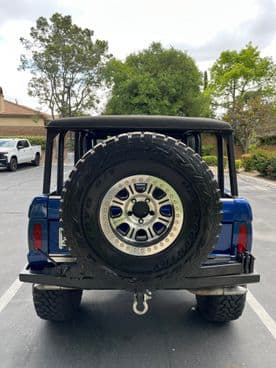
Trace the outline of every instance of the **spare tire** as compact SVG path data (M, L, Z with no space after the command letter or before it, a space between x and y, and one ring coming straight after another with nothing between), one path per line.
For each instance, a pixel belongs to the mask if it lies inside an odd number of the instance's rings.
M219 233L221 216L219 191L212 173L206 163L190 148L173 138L156 133L144 132L135 132L115 136L97 145L80 159L71 173L62 193L61 208L62 227L66 244L71 248L72 254L80 259L91 260L102 266L107 267L121 277L136 280L146 280L168 276L180 269L187 275L194 266L198 266L212 249Z

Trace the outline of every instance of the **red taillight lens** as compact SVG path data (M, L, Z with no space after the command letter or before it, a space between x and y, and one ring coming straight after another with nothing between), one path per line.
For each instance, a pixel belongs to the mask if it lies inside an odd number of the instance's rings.
M238 239L237 248L237 252L240 253L244 253L246 252L247 242L247 228L246 224L242 224L244 225L240 225L239 230Z
M40 249L41 251L42 247L42 225L40 224L34 224L33 229L33 237L34 247L36 250Z

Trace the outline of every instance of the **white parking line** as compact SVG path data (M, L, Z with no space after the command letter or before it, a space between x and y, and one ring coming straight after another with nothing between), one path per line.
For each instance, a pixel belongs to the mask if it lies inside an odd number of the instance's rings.
M268 191L269 189L270 188L263 187L256 185L254 187L259 190L264 191Z
M262 305L258 302L251 292L248 289L247 296L247 300L249 304L253 310L257 315L261 321L269 331L276 340L276 323L273 318L269 315Z
M0 297L0 314L4 309L9 303L15 295L22 285L18 278L11 284L11 285L7 291Z
M263 183L266 187L271 188L276 186L276 182L272 180L265 179L261 177L254 177L244 174L238 174L238 178L244 182L251 183L253 182L259 184Z

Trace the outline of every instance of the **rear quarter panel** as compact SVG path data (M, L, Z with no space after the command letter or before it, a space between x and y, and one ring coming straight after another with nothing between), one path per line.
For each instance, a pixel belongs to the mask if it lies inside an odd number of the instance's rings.
M43 260L47 262L47 258L33 249L32 244L32 229L34 223L41 223L43 228L43 251L51 255L59 254L68 255L69 253L68 249L61 246L59 214L60 204L60 197L53 197L42 196L34 198L34 199L30 207L29 216L29 250L28 259L30 263ZM236 255L237 251L238 233L240 224L246 224L248 228L248 237L247 250L251 252L252 244L252 213L251 208L247 200L242 198L221 198L222 206L222 225L220 234L217 242L214 246L213 252L211 254L212 256L227 255L232 256Z

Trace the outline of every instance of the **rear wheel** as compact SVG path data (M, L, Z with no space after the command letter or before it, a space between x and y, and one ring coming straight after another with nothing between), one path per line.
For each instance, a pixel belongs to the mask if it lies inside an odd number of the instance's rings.
M112 137L86 153L79 161L71 173L62 193L61 207L62 225L66 244L71 248L72 254L87 263L94 262L110 269L122 278L140 281L170 277L177 272L187 274L203 260L214 246L220 227L220 206L219 193L216 182L209 168L193 150L175 139L157 133L137 132Z
M35 309L38 316L42 319L56 321L63 321L71 319L76 311L80 305L82 294L82 290L76 289L46 289L40 285L33 285L33 300Z
M210 296L202 296L198 295L196 296L198 309L202 316L206 319L210 321L217 322L227 322L238 319L241 316L245 306L246 298L246 294L241 295L232 295Z
M12 157L9 164L8 169L10 171L16 171L18 166L18 163L16 157Z
M39 166L40 164L40 155L38 152L35 156L35 158L32 162L34 166Z

